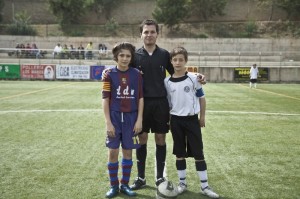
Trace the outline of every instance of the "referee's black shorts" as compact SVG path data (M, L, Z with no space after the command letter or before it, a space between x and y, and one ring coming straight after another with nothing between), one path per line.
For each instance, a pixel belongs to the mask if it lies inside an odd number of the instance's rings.
M162 97L164 98L144 98L144 102L143 123L143 131L141 132L145 132L149 133L150 132L155 133L164 134L168 133L169 129L169 106L168 101L166 97Z
M250 82L253 83L257 83L257 79L250 79Z
M171 131L174 143L173 148L173 154L177 157L194 157L196 161L197 160L204 160L203 147L202 137L201 130L198 118L198 115L190 116L179 116L171 115L171 122L170 120Z

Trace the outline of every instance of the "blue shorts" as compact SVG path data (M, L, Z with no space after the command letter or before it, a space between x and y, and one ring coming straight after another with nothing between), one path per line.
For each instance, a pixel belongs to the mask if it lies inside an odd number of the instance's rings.
M110 114L111 120L113 125L115 129L115 137L106 137L106 146L109 148L114 149L118 149L121 143L123 149L136 149L140 147L137 136L134 135L134 131L133 131L137 118L137 112L131 112L125 113L113 111L111 111Z

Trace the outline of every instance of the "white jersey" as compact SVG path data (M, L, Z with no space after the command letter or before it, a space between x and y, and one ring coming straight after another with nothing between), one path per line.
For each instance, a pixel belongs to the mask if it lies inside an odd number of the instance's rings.
M250 70L250 79L257 79L258 75L258 71L259 73L258 68L259 67L254 68L253 65Z
M197 76L193 74L187 72L185 76L179 78L167 77L165 78L164 83L167 91L169 104L170 108L170 113L171 115L182 116L190 116L198 114L200 111L200 106L199 99L200 97L204 97L204 93L202 87L202 86L197 80Z

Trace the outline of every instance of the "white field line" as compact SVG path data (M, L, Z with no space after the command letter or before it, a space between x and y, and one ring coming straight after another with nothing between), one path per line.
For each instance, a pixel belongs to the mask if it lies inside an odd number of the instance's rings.
M68 86L79 83L77 82L71 82L73 83L68 83L61 85L56 86L48 88L37 90L24 93L22 93L10 96L2 97L1 96L0 100L5 99L15 98L18 97L31 94L37 93L50 90L56 89L62 87Z
M287 95L283 94L270 91L257 88L256 89L252 89L250 90L256 91L263 92L275 95L281 96L287 98L293 99L295 100L299 100L300 102L300 98L294 97ZM244 85L240 84L237 85L245 87L249 89L250 89L249 86Z
M101 112L104 110L100 109L60 109L54 110L48 109L50 110L0 110L1 115L2 114L11 113L35 113L60 112ZM287 116L300 116L300 113L284 113L260 112L256 112L238 111L218 111L208 110L205 112L210 113L218 113L237 114L243 114L262 115L270 115Z

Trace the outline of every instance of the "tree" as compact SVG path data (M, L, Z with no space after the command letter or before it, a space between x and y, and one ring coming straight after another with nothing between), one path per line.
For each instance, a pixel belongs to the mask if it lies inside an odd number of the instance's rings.
M171 28L178 24L185 19L188 15L188 1L186 0L177 0L176 3L172 0L156 0L156 6L152 14L155 20L159 22L163 23L168 26L167 27Z
M61 25L66 24L77 24L79 21L80 17L84 15L85 13L85 9L87 5L87 1L85 0L48 0L49 5L51 10L53 14L57 17L58 21Z
M272 20L273 12L275 6L281 8L286 11L288 19L290 19L290 17L299 15L300 11L300 0L257 0L257 6L260 7L270 7L271 11L271 12L269 20Z
M269 6L271 11L270 14L269 21L271 21L273 16L274 8L275 4L276 6L276 1L278 0L256 0L257 2L257 6L260 8L269 8Z
M2 20L2 10L4 7L4 0L0 0L0 23Z
M227 0L190 0L190 9L192 14L198 16L206 21L211 17L217 15L224 15L223 11L227 3Z
M277 0L277 6L281 8L286 11L287 15L288 15L288 19L289 19L293 16L299 16L300 14L300 0Z
M31 16L28 15L26 11L22 11L20 12L15 14L14 19L14 23L9 25L7 28L8 33L12 35L36 35L36 31L31 25Z
M89 8L97 13L98 15L103 14L104 14L106 19L109 20L112 18L111 15L111 11L117 7L123 1L121 0L88 0L87 3L88 1Z

